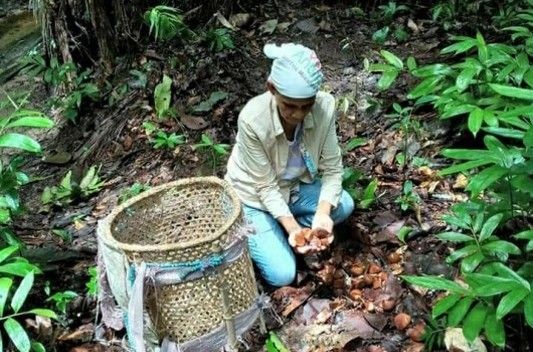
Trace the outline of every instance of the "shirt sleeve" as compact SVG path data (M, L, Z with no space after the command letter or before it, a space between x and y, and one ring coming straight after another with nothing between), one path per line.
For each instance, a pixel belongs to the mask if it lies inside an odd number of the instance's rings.
M319 201L326 201L336 208L342 192L342 176L343 170L341 150L338 143L334 113L335 101L333 97L330 99L328 99L325 105L326 118L329 122L327 126L327 132L324 144L318 162L318 168L322 175L322 186L319 198Z
M249 124L239 118L238 126L239 132L237 136L237 142L241 152L243 171L247 173L249 177L253 179L255 183L255 188L259 198L264 206L274 218L278 218L282 216L293 216L289 208L283 197L278 184L275 172L260 140Z

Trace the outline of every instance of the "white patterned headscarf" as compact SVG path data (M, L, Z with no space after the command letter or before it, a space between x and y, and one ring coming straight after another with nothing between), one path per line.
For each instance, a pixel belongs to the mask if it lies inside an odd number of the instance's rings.
M317 93L323 80L324 76L321 70L321 64L314 51L302 45L298 44L289 43L279 46L272 44L268 44L264 46L264 52L267 57L274 60L273 62L270 75L268 79L280 94L288 98L301 99L314 97Z

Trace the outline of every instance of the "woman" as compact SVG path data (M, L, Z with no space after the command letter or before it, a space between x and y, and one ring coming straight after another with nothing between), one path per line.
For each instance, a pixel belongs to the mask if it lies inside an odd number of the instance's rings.
M318 91L323 79L320 63L314 51L303 46L290 43L279 46L268 44L264 47L264 52L273 62L267 85L268 91L250 100L239 114L236 142L229 159L225 178L235 189L243 203L245 217L255 228L256 234L249 239L250 254L266 281L273 286L289 285L295 278L296 270L295 256L289 244L303 227L322 228L331 233L334 225L345 220L353 212L354 204L348 193L342 190L342 161L335 128L335 102L332 95Z

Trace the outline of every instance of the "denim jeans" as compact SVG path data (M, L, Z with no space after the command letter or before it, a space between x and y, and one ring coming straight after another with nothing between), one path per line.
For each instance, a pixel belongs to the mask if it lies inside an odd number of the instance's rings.
M245 218L253 225L257 233L250 237L248 246L252 260L259 269L266 282L273 286L282 286L289 285L294 280L296 273L296 262L294 253L289 244L284 230L277 220L272 217L268 212L244 205L243 209ZM296 219L302 226L310 227L317 207L321 188L321 184L318 180L311 184L301 183L297 200L289 204L289 208ZM354 201L346 191L342 191L340 200L336 208L332 209L331 217L335 224L341 223L349 217L354 208Z

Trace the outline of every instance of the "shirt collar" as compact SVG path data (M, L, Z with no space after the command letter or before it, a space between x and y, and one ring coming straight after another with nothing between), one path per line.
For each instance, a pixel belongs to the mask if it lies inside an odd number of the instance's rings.
M284 133L283 127L281 123L280 118L278 111L275 97L269 92L271 99L271 110L274 127L274 131L276 136L278 136ZM314 127L313 115L311 111L304 119L303 125L304 129L309 129Z

